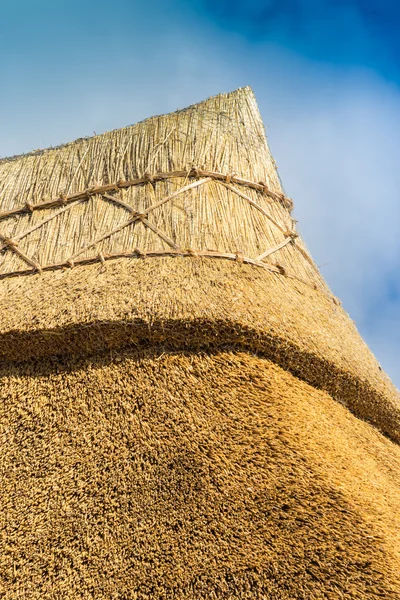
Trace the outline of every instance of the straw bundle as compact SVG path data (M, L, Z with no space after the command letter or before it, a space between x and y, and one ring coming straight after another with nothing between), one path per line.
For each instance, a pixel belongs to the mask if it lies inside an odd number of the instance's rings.
M9 598L399 598L398 569L399 470L400 406L398 394L325 284L296 229L291 202L282 191L252 91L245 88L169 115L157 117L127 128L44 151L0 161L1 397L2 471L0 593Z

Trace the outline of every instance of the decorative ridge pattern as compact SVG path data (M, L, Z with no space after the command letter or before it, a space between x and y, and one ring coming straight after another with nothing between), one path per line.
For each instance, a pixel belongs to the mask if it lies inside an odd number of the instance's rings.
M283 265L266 263L262 261L290 244L294 245L312 267L317 270L310 256L296 241L298 235L293 228L289 232L260 205L231 183L254 189L264 194L273 202L278 202L289 211L293 208L292 200L282 194L271 191L264 182L257 183L239 177L236 173L223 174L193 167L189 170L166 173L146 174L142 177L134 180L126 180L104 185L100 185L69 195L61 195L57 198L39 203L26 205L0 214L0 221L21 214L61 206L62 208L31 227L10 238L0 234L0 251L12 251L31 267L31 269L14 271L0 274L0 279L75 266L120 258L137 258L167 256L183 256L217 258L246 263L262 267L273 273L296 279L316 290L319 286L289 272ZM284 236L283 241L270 247L255 257L246 256L240 252L231 253L212 250L182 248L147 218L151 212L189 190L205 185L212 179L246 201L270 221ZM93 197L98 196L117 205L130 213L129 218L117 227L92 240L64 261L43 265L23 252L18 246L21 240L47 223ZM140 222L165 242L171 249L143 251L138 248L105 254L99 251L95 256L82 258L81 255L103 241L135 222ZM133 186L149 184L154 187L155 183L171 178L196 179L187 184L140 212L117 196L111 194Z

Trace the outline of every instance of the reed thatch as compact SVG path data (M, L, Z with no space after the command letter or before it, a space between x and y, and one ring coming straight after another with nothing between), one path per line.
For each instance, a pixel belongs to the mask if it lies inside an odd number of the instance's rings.
M400 400L397 392L326 285L296 229L291 200L283 193L253 94L246 87L175 113L60 147L0 161L0 320L2 464L0 594L9 598L399 598L400 452Z

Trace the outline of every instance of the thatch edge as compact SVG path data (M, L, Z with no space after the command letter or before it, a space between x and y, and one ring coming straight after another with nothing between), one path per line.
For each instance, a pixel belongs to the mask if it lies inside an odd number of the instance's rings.
M156 348L167 351L202 352L214 353L228 350L249 352L273 362L299 379L316 388L326 392L346 407L356 416L371 424L396 443L400 443L400 411L388 401L387 397L374 388L366 379L357 378L351 371L345 371L323 357L311 352L307 352L292 342L278 336L248 328L232 320L211 321L196 319L185 321L181 320L157 321L150 323L141 319L133 321L108 321L76 324L52 329L39 329L31 332L11 331L0 335L0 350L3 360L21 362L20 348L24 348L24 360L36 360L44 357L69 355L88 356L108 351L118 357L118 351L128 347L145 348Z
M106 267L91 265L3 281L0 307L0 361L40 360L44 356L91 355L128 346L153 347L162 344L166 349L198 351L218 351L226 348L241 349L266 357L296 376L317 388L325 390L359 417L368 421L392 439L400 443L400 399L397 391L360 337L354 325L342 308L331 301L321 292L301 283L249 265L196 258L177 257L126 261L110 261Z
M242 86L228 92L216 94L183 108L168 112L150 116L125 126L103 131L100 133L95 132L95 134L93 135L82 136L74 140L48 147L35 149L28 152L9 156L0 157L0 163L9 162L22 159L33 156L40 156L48 152L75 145L81 142L97 138L101 138L104 134L112 133L120 130L121 129L128 129L137 125L156 119L166 117L171 114L180 114L194 109L220 96L228 98L242 92L250 94L255 100L255 96L251 86L247 85L248 86Z

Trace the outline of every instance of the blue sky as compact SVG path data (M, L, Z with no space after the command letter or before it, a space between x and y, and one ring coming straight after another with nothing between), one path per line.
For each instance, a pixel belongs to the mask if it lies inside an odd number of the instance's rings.
M0 0L0 83L0 156L19 153L130 124L149 116L174 110L216 94L249 84L254 88L267 129L268 138L287 193L294 198L298 222L312 253L334 292L339 296L381 364L400 388L400 168L400 8L394 0L229 0L146 0L114 0L110 2L87 0Z

